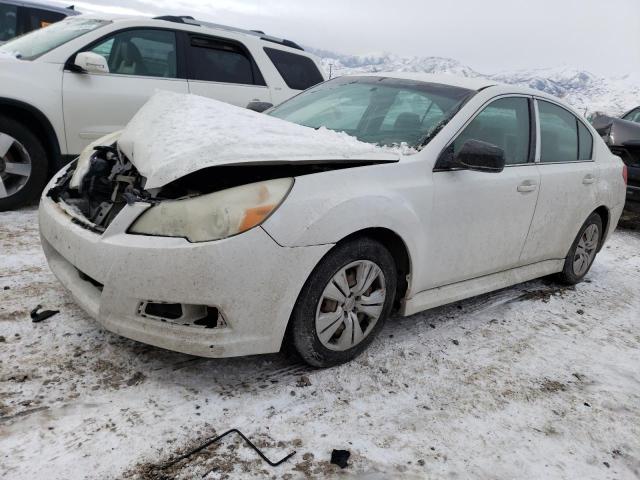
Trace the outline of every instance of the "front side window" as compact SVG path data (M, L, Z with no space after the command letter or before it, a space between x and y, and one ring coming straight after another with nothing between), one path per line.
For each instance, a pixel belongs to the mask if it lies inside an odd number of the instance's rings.
M285 82L289 88L296 90L304 90L312 86L325 81L313 60L305 56L292 53L277 49L265 47L264 51L273 63Z
M32 60L70 41L83 35L106 25L111 22L105 20L88 18L81 16L68 18L45 28L39 29L17 38L0 46L0 53L5 53L13 55L25 60Z
M28 17L29 31L38 29L46 27L52 24L62 20L67 16L61 13L32 8L27 9Z
M640 108L638 108L630 112L623 117L624 120L632 121L633 122L640 123Z
M14 38L17 34L17 6L0 3L0 41L3 42Z
M130 75L171 78L177 78L176 35L174 31L151 29L146 30L129 30L118 33L102 41L91 49L91 52L101 55L106 59L109 67L109 72L113 74Z
M192 37L188 53L188 79L195 80L250 85L265 85L264 80L250 54L241 45L212 38L198 37Z
M461 105L476 92L470 90L439 84L380 77L339 77L316 86L272 109L268 114L295 123L313 128L325 128L336 131L344 132L365 142L381 145L398 145L403 143L417 147L427 142L458 110Z
M465 128L448 148L450 158L454 157L468 140L478 140L498 147L504 151L506 165L524 164L529 162L530 152L530 116L528 99L523 97L511 97L496 100L483 109Z

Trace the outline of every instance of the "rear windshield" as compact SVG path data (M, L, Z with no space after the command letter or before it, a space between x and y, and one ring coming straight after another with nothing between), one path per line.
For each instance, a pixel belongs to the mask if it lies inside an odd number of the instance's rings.
M56 48L61 45L78 37L103 26L111 22L104 20L85 18L80 16L69 18L41 29L36 30L8 42L0 46L0 53L12 55L25 60L32 60Z
M378 77L339 77L310 89L272 109L268 114L288 121L313 128L323 127L351 135L365 142L381 145L398 145L405 144L416 147L426 143L459 109L463 103L475 93L471 90L442 84Z
M276 49L265 47L264 50L282 77L289 88L297 90L304 90L325 80L313 60L308 57Z

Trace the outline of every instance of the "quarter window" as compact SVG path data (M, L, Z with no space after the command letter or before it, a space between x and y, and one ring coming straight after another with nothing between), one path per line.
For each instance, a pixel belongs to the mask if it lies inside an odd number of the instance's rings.
M265 47L264 51L273 63L285 82L289 88L296 90L304 90L325 80L314 62L310 58L281 50L272 48Z
M577 121L578 126L579 144L579 160L591 160L592 158L593 139L592 135L587 128L581 121Z
M0 41L4 42L15 37L17 34L17 6L4 4L0 4Z
M265 85L264 79L250 54L241 45L212 38L192 37L188 57L188 78L194 80L208 81L250 85Z
M90 50L101 55L107 59L110 73L117 74L171 78L177 78L176 34L172 31L152 29L148 30L132 30L121 32L104 40Z
M528 99L521 97L512 97L495 100L478 114L455 140L449 148L449 154L454 156L462 147L467 140L479 140L501 148L505 153L505 161L506 165L524 164L529 161L530 141L530 116Z

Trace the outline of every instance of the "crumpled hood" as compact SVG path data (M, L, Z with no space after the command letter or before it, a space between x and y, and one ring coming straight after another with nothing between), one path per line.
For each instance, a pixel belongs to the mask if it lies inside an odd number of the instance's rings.
M283 162L351 161L356 160L397 161L402 153L402 147L394 148L382 147L362 142L351 136L322 128L317 130L295 124L270 116L200 96L162 91L155 94L132 119L122 133L118 141L118 147L135 166L140 174L146 178L145 188L150 189L159 187L200 169L213 166L270 162L276 163Z

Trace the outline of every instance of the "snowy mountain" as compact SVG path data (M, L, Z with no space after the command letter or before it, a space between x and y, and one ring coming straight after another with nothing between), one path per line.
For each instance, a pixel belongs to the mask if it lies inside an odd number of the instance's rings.
M636 76L614 77L608 78L600 77L589 72L565 67L514 71L491 74L480 73L454 59L438 57L405 57L389 53L383 53L363 55L344 55L322 50L307 49L321 57L325 70L333 76L356 73L392 71L419 72L488 78L500 83L521 85L547 92L561 98L586 115L596 112L605 112L611 115L618 115L640 104L640 78Z

